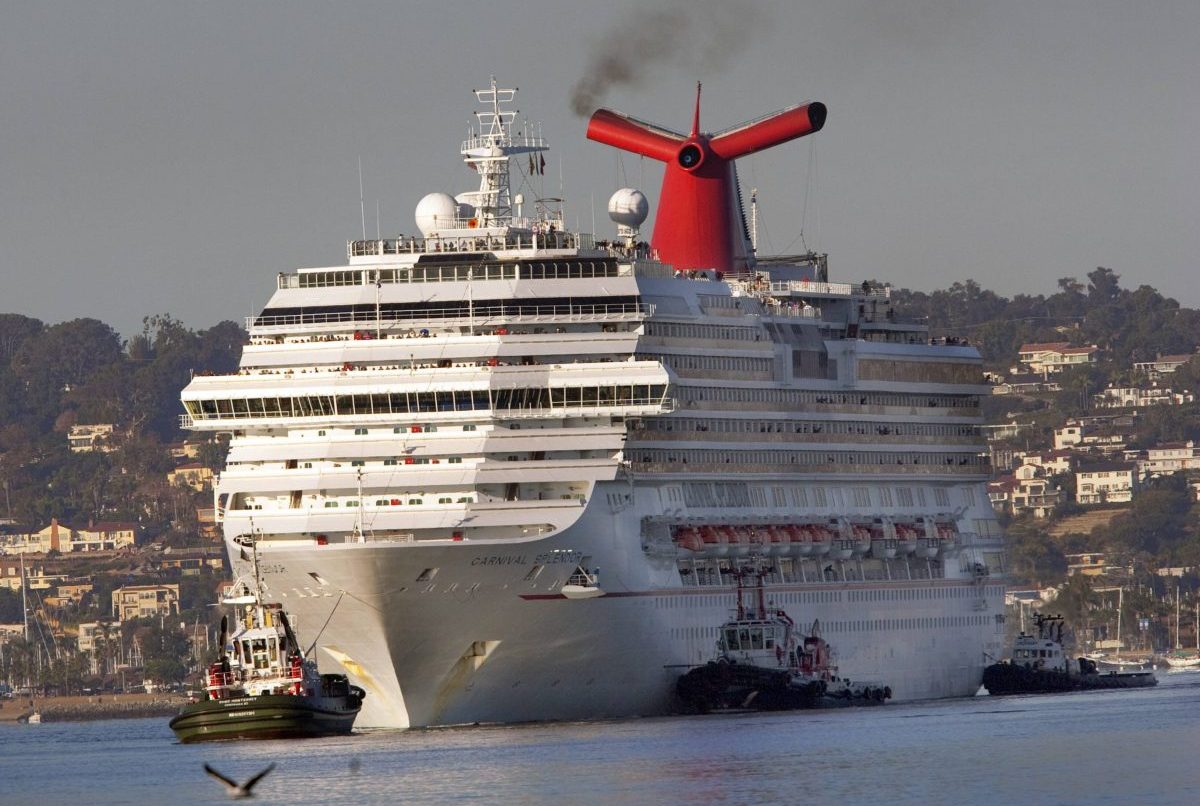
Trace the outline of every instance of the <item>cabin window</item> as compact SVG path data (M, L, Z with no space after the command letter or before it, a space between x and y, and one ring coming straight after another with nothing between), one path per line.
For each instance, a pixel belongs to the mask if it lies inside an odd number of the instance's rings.
M365 466L365 461L361 460L355 460L351 462L351 467L361 467Z
M270 666L267 651L267 641L264 639L254 639L251 643L251 652L250 656L253 660L253 666L255 670L266 669Z
M368 435L368 429L361 427L354 429L354 435Z
M725 636L726 650L737 650L740 648L737 631L736 629L727 629Z
M394 458L386 459L382 462L384 466L394 466L398 464L397 460Z
M462 427L462 431L477 431L477 426L473 424L467 424Z

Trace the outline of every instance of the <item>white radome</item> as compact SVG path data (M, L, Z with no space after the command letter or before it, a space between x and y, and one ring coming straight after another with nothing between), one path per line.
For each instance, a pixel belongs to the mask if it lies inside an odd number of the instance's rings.
M644 194L639 190L630 188L623 188L616 191L610 198L608 205L608 214L611 220L619 225L633 229L637 229L646 220L649 210L648 202Z
M459 205L453 196L443 192L434 192L426 195L419 201L415 211L415 221L423 236L428 237L440 229L453 228L458 217Z
M474 192L465 192L457 195L455 199L457 207L458 217L463 220L467 220L476 217L477 210L473 201L476 195Z

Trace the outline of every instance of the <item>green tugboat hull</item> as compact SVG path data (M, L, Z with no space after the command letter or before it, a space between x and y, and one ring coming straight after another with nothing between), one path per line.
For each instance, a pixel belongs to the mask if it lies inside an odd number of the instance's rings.
M314 698L286 695L259 695L220 700L209 700L188 705L169 724L182 744L215 740L297 738L348 734L361 707L361 699L353 695L346 697Z

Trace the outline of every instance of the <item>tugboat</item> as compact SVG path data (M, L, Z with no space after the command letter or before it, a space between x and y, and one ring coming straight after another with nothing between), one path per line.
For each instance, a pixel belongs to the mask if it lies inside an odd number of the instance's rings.
M349 733L366 694L361 688L351 685L344 674L319 674L316 661L306 657L280 604L263 602L255 561L253 588L237 580L221 603L236 607L239 614L231 635L227 614L221 621L221 656L206 669L204 699L186 705L169 724L181 743L226 739L243 739L315 737Z
M1072 665L1062 648L1063 617L1034 614L1037 637L1022 632L1015 641L1012 656L1009 660L993 664L984 670L983 686L993 695L1060 692L1064 691L1145 687L1157 685L1157 679L1152 671L1100 673L1094 660L1082 656Z
M821 636L819 623L815 621L808 635L801 636L793 621L785 611L767 606L763 583L767 570L759 568L734 571L737 582L737 608L735 618L721 625L717 657L703 666L692 668L677 680L676 693L686 710L700 713L735 710L772 711L861 704L879 704L892 697L890 687L839 678L830 645ZM748 591L755 593L755 605L748 605L745 598ZM745 583L751 576L756 581L752 588Z

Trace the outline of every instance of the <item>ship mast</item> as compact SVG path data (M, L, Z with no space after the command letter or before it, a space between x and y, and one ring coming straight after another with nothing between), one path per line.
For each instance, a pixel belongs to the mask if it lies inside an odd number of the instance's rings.
M531 168L539 172L544 161L532 155L548 150L548 146L540 136L532 136L527 130L514 139L511 131L518 111L503 107L513 102L517 88L506 89L497 87L496 78L492 75L489 89L472 91L486 110L475 112L478 127L463 144L461 151L465 162L481 176L479 190L464 195L472 200L476 212L473 227L505 227L512 224L512 200L510 190L510 157L514 155L531 154Z

